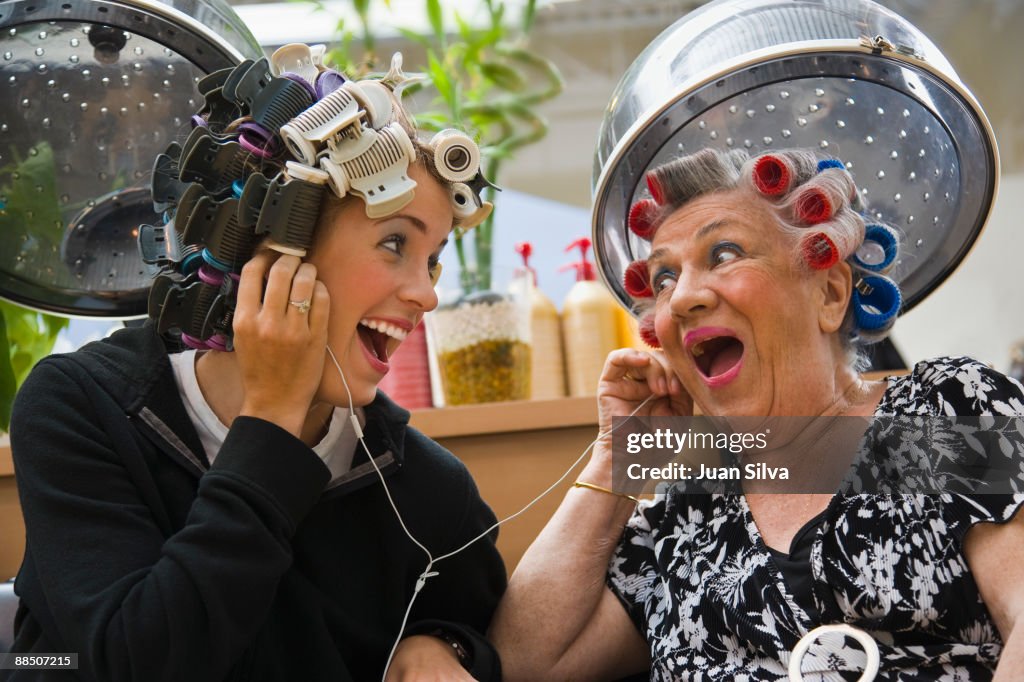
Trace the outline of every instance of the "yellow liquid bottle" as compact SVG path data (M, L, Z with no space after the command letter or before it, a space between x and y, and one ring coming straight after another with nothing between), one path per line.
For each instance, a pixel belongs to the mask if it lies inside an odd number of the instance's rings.
M593 264L586 261L586 251L590 245L590 239L583 238L573 242L567 249L580 248L582 252L582 260L561 268L575 268L577 280L566 297L563 308L562 327L564 341L568 391L571 396L595 395L602 371L608 354L619 347L619 307L610 292L597 280Z

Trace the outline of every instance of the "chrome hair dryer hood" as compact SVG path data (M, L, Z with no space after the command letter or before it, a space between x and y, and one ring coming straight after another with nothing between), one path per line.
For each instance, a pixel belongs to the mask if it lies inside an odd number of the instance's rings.
M901 257L891 275L901 286L907 311L936 288L966 256L990 213L998 184L999 164L994 135L985 114L936 46L905 19L869 0L716 0L685 16L658 36L633 63L615 90L603 122L595 157L593 230L595 253L603 279L624 306L633 306L622 280L631 261L647 258L650 244L629 231L626 218L633 202L650 196L643 181L646 171L671 159L706 147L747 149L752 155L777 148L811 148L844 161L876 218L902 231Z
M149 184L153 160L171 140L190 132L189 118L203 102L195 83L207 73L262 55L259 45L235 13L221 0L6 0L0 8L0 296L29 307L65 315L116 318L144 317L151 274L142 262L135 242L139 223L159 223L150 199Z

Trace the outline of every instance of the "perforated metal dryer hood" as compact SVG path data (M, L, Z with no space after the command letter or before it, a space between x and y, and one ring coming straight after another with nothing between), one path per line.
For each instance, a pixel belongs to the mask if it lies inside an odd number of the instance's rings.
M768 150L799 147L815 149L845 161L874 216L903 231L901 258L892 274L902 288L907 311L937 287L967 254L989 215L997 187L999 163L994 136L983 111L934 44L903 18L868 0L717 0L683 17L654 40L636 60L616 88L602 126L595 158L593 226L595 253L603 279L625 306L633 304L621 280L630 261L647 258L650 244L628 231L626 220L631 204L649 194L643 181L646 171L675 157L707 147L747 149L752 155Z
M190 131L189 117L203 104L195 83L207 73L262 54L258 44L235 13L221 0L122 1L20 0L0 2L0 296L27 306L64 315L115 318L143 317L151 272L142 263L135 240L138 224L157 221L147 187L153 159L170 141Z

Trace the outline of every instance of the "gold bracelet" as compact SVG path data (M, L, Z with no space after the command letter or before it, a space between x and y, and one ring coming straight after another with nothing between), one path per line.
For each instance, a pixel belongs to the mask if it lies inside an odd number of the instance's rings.
M628 499L635 503L639 503L638 498L627 494L617 492L597 485L577 480L574 482L573 487L585 488L613 495Z

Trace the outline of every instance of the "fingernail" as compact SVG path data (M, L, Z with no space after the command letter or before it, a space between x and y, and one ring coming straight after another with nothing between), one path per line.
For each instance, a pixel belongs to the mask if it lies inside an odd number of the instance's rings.
M668 393L667 385L665 377L659 377L658 381L658 385L659 393L666 394Z
M671 380L671 385L672 393L677 394L682 392L682 387L681 383L678 378L674 377Z

